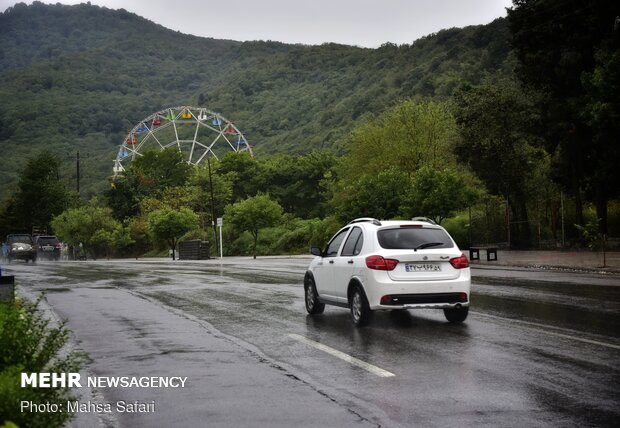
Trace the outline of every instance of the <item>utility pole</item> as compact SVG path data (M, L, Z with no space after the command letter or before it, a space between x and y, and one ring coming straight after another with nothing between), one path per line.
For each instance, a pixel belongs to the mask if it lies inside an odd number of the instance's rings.
M212 221L212 225L214 233L215 241L215 246L214 248L218 249L218 240L216 222L214 202L214 196L212 176L210 157L207 157L208 170L210 187L211 207Z

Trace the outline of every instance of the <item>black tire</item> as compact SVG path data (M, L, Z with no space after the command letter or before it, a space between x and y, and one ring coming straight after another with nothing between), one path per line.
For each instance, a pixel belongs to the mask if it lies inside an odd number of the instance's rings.
M444 309L444 314L447 320L451 323L458 324L464 322L468 315L469 307L461 307L459 308L448 308Z
M369 303L361 286L357 285L352 289L349 298L349 304L352 321L356 327L361 327L369 323L372 317L372 312L369 307Z
M315 283L313 278L309 277L305 282L305 287L304 285L305 293L304 292L305 300L305 304L307 312L312 315L319 314L323 313L325 308L325 304L319 301L318 292L317 292Z

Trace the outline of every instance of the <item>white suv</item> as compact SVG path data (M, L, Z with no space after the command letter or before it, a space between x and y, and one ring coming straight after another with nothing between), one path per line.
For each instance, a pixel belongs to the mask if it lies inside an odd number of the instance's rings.
M407 221L381 221L369 218L360 218L352 221L335 234L324 251L314 246L310 251L316 256L310 264L304 279L306 310L312 315L322 313L326 304L350 308L353 323L357 326L365 325L370 319L374 310L412 309L423 308L443 309L448 322L459 323L466 319L469 310L471 277L468 260L444 228L427 219Z

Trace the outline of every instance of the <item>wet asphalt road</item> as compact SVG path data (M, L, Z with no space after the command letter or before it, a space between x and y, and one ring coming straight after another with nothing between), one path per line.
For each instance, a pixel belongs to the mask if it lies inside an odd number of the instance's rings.
M67 319L77 347L89 353L88 376L186 376L188 387L175 389L119 388L80 389L83 399L104 402L129 401L156 402L156 412L80 414L74 426L203 426L207 427L278 426L387 426L617 426L620 410L620 276L614 275L488 267L473 269L472 308L464 325L448 325L441 311L379 312L369 327L354 329L346 310L328 306L323 316L309 317L304 310L302 280L309 258L231 258L224 261L125 260L26 264L17 262L4 267L5 274L16 274L19 292L30 297L46 290L46 301L55 316ZM394 375L383 378L375 369Z

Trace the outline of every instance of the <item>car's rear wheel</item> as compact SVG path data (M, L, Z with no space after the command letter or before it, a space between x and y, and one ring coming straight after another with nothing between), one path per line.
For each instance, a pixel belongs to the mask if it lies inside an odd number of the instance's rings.
M307 311L311 315L323 313L325 308L325 304L320 302L318 297L318 293L316 290L316 286L314 281L312 278L308 278L305 285L305 303Z
M349 302L350 309L352 320L355 326L360 327L367 324L370 320L372 315L367 299L361 287L359 285L355 286L350 295Z
M469 307L462 307L458 308L448 308L444 309L444 314L447 320L451 323L459 323L464 322L468 315Z

